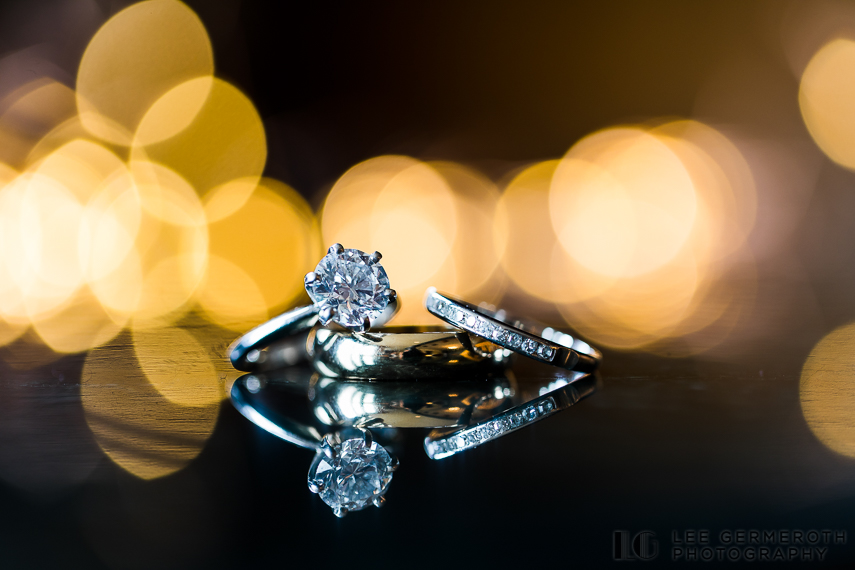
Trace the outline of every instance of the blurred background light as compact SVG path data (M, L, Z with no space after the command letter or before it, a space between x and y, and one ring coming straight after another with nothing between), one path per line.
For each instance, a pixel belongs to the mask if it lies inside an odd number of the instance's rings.
M448 161L430 161L429 165L441 175L453 193L456 216L459 222L450 253L445 262L446 267L439 269L432 282L439 290L452 291L467 298L477 297L480 302L494 302L500 299L505 287L505 280L500 268L500 261L507 245L508 231L506 220L497 220L496 214L501 194L495 183L474 168Z
M324 246L336 243L370 252L379 251L384 255L383 264L403 306L397 318L403 324L418 324L431 319L421 305L425 289L436 282L453 290L456 285L456 266L452 263L446 263L451 255L458 229L457 205L453 191L439 171L428 164L409 157L382 155L354 166L339 178L326 198L321 216Z
M82 352L111 342L126 328L139 339L201 317L209 323L216 343L306 300L301 281L331 243L384 253L383 263L403 303L398 324L434 323L420 303L428 285L479 302L516 306L526 313L569 325L603 346L678 356L702 352L761 333L759 325L741 327L757 308L759 264L773 264L806 217L820 168L804 134L782 143L709 120L671 119L567 133L564 156L525 162L469 161L364 153L329 170L315 187L293 187L273 178L265 178L269 136L253 101L235 85L215 75L212 43L201 21L188 6L173 0L150 0L133 4L107 19L82 51L74 90L58 79L63 76L39 50L13 53L0 60L0 69L31 65L37 77L9 73L0 84L0 345L34 337L58 353ZM811 134L830 157L844 165L850 40L829 38L831 28L841 35L849 25L832 26L823 14L849 13L829 0L796 27L791 14L811 7L786 9L784 47L791 67L802 75L798 101ZM717 90L704 89L696 108L716 111ZM222 353L205 357L222 385ZM450 153L425 151L418 156L443 157ZM321 189L312 205L303 197ZM757 80L766 88L779 79Z
M507 235L507 245L501 260L503 269L516 286L545 303L576 300L588 296L593 293L585 288L607 286L613 279L594 275L572 259L557 241L549 215L549 190L553 174L560 161L553 160L537 163L527 167L512 177L505 187L496 210L494 234ZM589 278L580 279L582 275Z
M209 77L199 77L176 86L155 102L143 118L137 130L131 155L132 159L155 161L170 168L187 180L201 196L216 187L240 178L260 178L266 159L266 141L263 125L252 103L237 88L222 80Z
M76 116L75 92L70 88L52 79L46 77L33 80L12 91L0 104L2 111L0 118L0 161L21 170L27 165L27 158L33 148L39 141L59 124Z
M221 187L207 204L230 213L209 224L210 255L205 280L198 295L199 303L215 323L237 330L244 330L287 308L304 294L303 276L313 269L322 254L318 224L310 207L301 196L283 183L270 179L263 179L247 198L241 185L249 186L251 181ZM228 204L231 199L237 206Z
M855 40L839 38L828 43L815 54L808 64L802 76L799 93L799 103L804 121L814 140L827 156L837 163L848 168L855 168L855 76L852 72L855 67Z
M574 259L589 269L608 276L628 277L649 272L672 260L686 243L695 222L697 203L693 182L679 158L668 146L651 134L636 128L608 129L589 136L577 143L556 168L550 190L550 211L553 227L561 243Z
M108 142L129 146L132 142L128 135L135 133L143 118L156 101L173 88L194 78L211 76L214 68L211 44L204 26L194 12L183 3L173 0L151 0L131 5L108 20L92 38L81 60L77 78L77 104L83 123L92 134Z

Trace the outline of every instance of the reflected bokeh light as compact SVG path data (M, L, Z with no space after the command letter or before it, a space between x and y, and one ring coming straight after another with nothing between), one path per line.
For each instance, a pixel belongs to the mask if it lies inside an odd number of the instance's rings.
M205 353L189 333L179 327L135 333L132 344L125 339L93 349L86 358L81 378L81 397L86 420L98 444L111 460L130 473L144 479L163 477L181 469L199 454L213 431L220 409L221 388L213 366ZM171 355L163 354L166 347L170 347ZM163 344L164 334L170 344Z
M815 436L828 448L840 454L855 458L855 417L852 412L855 401L855 324L851 323L836 329L827 335L815 346L806 360L802 369L800 384L800 396L802 412L809 427Z

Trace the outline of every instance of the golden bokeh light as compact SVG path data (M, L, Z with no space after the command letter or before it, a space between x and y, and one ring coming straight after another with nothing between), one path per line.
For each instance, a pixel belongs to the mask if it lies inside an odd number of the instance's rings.
M558 162L558 160L541 162L528 167L516 175L505 188L498 205L495 219L497 224L509 229L508 242L502 260L505 272L515 284L528 293L544 300L552 298L554 292L549 278L543 279L544 268L551 266L552 244L556 241L548 213L548 191L550 182Z
M99 446L112 461L130 473L143 479L152 479L165 476L182 469L199 454L213 431L219 414L220 402L207 382L216 383L216 378L197 378L196 373L208 374L212 370L194 360L184 369L188 357L196 359L198 347L189 345L186 335L162 330L151 333L164 340L175 340L180 344L173 346L162 342L152 347L147 336L136 348L146 359L152 350L156 350L158 365L150 365L150 370L144 370L126 334L105 345L94 349L87 356L81 376L81 398L87 422ZM176 403L159 391L158 386L171 397L181 401L190 401L191 405ZM195 352L190 356L181 350L189 348ZM203 388L197 397L192 391ZM153 384L149 377L154 377L159 384Z
M551 184L549 211L556 234L564 247L576 261L595 272L615 277L639 275L660 267L675 257L686 242L692 230L696 212L696 197L693 182L678 156L654 135L637 128L616 128L590 135L575 145L556 168Z
M512 180L503 194L503 210L513 218L511 243L503 261L508 274L521 289L555 304L567 322L595 343L624 350L645 349L679 356L708 350L720 343L753 300L752 260L744 251L756 215L756 195L750 169L736 147L718 131L697 121L674 121L651 127L623 127L604 130L580 140L563 159L529 167ZM741 268L739 285L724 285L734 266ZM547 248L536 244L559 243L559 247ZM687 336L676 348L673 339ZM546 276L537 268L550 268Z
M81 273L79 268L77 242L82 206L72 193L60 183L50 178L31 173L25 173L3 188L0 198L0 210L4 212L3 237L3 259L9 281L5 284L0 309L8 321L24 322L60 308L81 284ZM54 243L53 239L60 239L62 243Z
M736 146L718 130L691 119L603 129L581 139L560 159L534 163L504 177L503 189L477 169L452 162L391 155L370 158L350 168L333 184L317 216L299 193L280 182L262 177L267 155L265 128L254 105L238 88L214 75L212 45L203 24L190 8L176 0L147 0L130 6L109 19L92 38L79 64L76 90L44 77L9 90L0 108L0 347L26 333L57 353L85 351L111 342L126 328L136 340L141 374L172 403L195 405L172 391L178 377L150 367L149 336L171 324L204 318L219 331L241 332L294 305L304 296L303 278L332 243L383 254L383 264L402 304L398 324L425 324L435 321L422 307L423 293L430 285L477 302L498 303L510 285L512 295L527 294L534 313L561 315L593 341L616 348L660 350L661 342L680 337L689 351L704 350L724 340L753 301L753 260L747 244L757 216L757 192L750 167ZM849 87L834 69L848 62L849 44L830 43L806 69L801 93L804 116L847 108L825 104ZM221 362L210 355L195 368L215 373L222 380ZM201 348L177 331L175 341L195 353ZM744 278L743 290L725 283ZM816 99L820 111L804 111Z
M70 118L58 124L37 141L30 149L25 161L25 166L31 166L70 143L84 141L92 143L98 143L98 146L109 151L118 157L123 157L128 150L119 145L115 145L97 139L86 129L79 115L75 115Z
M855 73L855 41L841 38L830 42L820 49L809 62L801 78L799 94L799 103L803 119L813 139L826 155L838 164L851 169L855 169Z
M7 96L0 104L0 108L5 109L0 117L0 161L19 169L23 169L33 146L53 129L58 124L73 118L76 112L74 91L65 85L48 78L40 78L24 85Z
M234 86L222 80L209 77L199 77L177 86L157 100L143 118L135 135L132 158L160 163L170 168L187 180L200 195L205 195L213 189L236 179L260 178L267 156L266 140L262 122L252 102Z
M271 312L278 312L290 306L303 292L303 276L313 269L322 252L318 227L311 209L304 199L286 184L270 179L263 179L248 197L243 197L244 191L239 184L222 186L208 203L209 207L232 212L209 225L210 255L205 281L198 294L199 303L213 321L225 327L241 330L264 321ZM236 209L230 202L234 200L239 204Z
M453 264L455 272L447 271L435 275L432 282L439 290L454 291L463 297L476 296L481 302L496 302L504 290L505 280L500 268L500 261L507 246L509 230L506 218L497 218L497 209L501 194L496 185L484 175L474 169L449 161L433 161L428 163L433 168L446 180L454 195L458 224L456 237L446 264ZM443 283L443 273L455 279L452 283Z
M559 308L567 321L587 338L601 345L627 350L643 347L669 335L687 315L699 283L698 266L691 263L692 258L687 256L678 263L672 263L654 271L617 280L599 294L579 303L561 304Z
M126 133L134 133L145 115L156 101L173 88L194 78L212 76L214 67L211 44L203 24L192 10L182 3L174 0L150 0L127 7L104 24L91 40L80 63L77 79L77 105L84 124L96 136L116 144L131 145Z
M809 428L818 439L831 450L849 457L855 457L855 417L852 412L855 401L855 325L851 323L836 329L824 337L811 351L802 368L800 383L800 397L802 412Z
M697 199L697 211L693 239L695 248L703 248L700 256L713 262L743 249L756 220L757 198L755 183L750 168L742 154L728 138L714 128L694 120L679 120L665 123L650 130L680 158L693 181Z
M505 188L496 210L494 235L507 234L507 245L501 261L506 274L517 286L530 295L549 303L566 303L583 299L595 294L610 286L615 279L592 272L571 258L557 241L549 215L549 194L552 177L560 161L552 159L529 166L513 176Z
M99 300L88 287L82 287L63 305L62 309L33 320L32 327L42 341L56 353L73 353L85 351L108 342L120 333L126 321L118 320L114 314L108 313Z
M204 274L207 252L207 228L201 203L192 188L179 176L165 167L153 163L133 162L130 167L118 170L104 185L101 191L86 207L87 228L85 245L87 278L92 289L105 308L120 322L132 315L135 326L146 326L150 323L161 323L161 318L175 319L188 309L194 292Z
M321 223L323 240L325 247L338 242L357 249L368 250L371 246L371 230L368 217L380 193L393 177L403 170L421 164L418 160L403 156L380 156L362 162L352 167L337 180L325 198L321 216Z
M353 166L336 182L325 201L322 216L322 228L325 246L337 242L346 246L370 252L376 250L384 255L383 264L403 306L396 320L402 324L421 323L430 318L421 305L424 292L438 277L440 282L454 283L455 266L446 265L456 238L458 220L455 196L445 178L430 165L408 157L383 155Z

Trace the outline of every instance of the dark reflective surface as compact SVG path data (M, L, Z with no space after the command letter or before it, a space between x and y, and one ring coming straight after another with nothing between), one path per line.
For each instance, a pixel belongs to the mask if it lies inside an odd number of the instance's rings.
M36 356L38 348L20 342L8 348L2 375L4 398L2 462L2 559L6 567L242 567L281 563L333 566L317 559L319 535L335 541L340 552L357 549L380 536L384 551L418 568L445 564L450 553L466 564L524 565L534 549L545 564L611 564L613 530L654 530L660 543L659 563L669 564L673 530L709 529L715 536L725 529L849 529L855 476L853 461L832 451L812 434L802 414L798 389L799 355L727 364L607 353L599 392L568 410L499 440L442 461L429 461L421 445L425 429L398 429L390 441L402 463L384 506L338 520L306 488L306 470L313 453L289 444L253 425L224 400L208 434L208 406L177 404L115 365L113 372L81 378L84 356L63 357L43 366L12 368L9 357L24 365ZM133 399L134 413L90 417L86 385ZM497 531L510 532L514 543L504 548L475 550L455 543L436 549L437 528L453 532L463 521L468 544L495 542ZM557 379L559 372L518 359L513 371L517 387ZM305 422L316 421L306 396L311 375L292 376L294 402L299 401ZM840 565L855 555L848 545L831 545L827 560ZM225 347L228 331L185 328L199 337L221 335ZM114 355L129 347L127 335L107 346ZM119 441L102 424L134 436ZM163 414L156 429L144 421L154 413ZM561 543L565 548L536 548Z

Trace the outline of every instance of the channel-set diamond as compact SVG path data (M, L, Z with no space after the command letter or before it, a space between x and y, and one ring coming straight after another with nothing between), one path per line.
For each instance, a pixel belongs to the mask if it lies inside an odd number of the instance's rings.
M451 303L432 294L428 294L426 305L428 309L435 314L446 319L453 324L468 331L483 337L512 350L520 351L529 356L551 362L555 355L555 349L542 342L537 341L537 337L532 337L514 332L508 329L508 326L470 310L466 310L455 306Z

